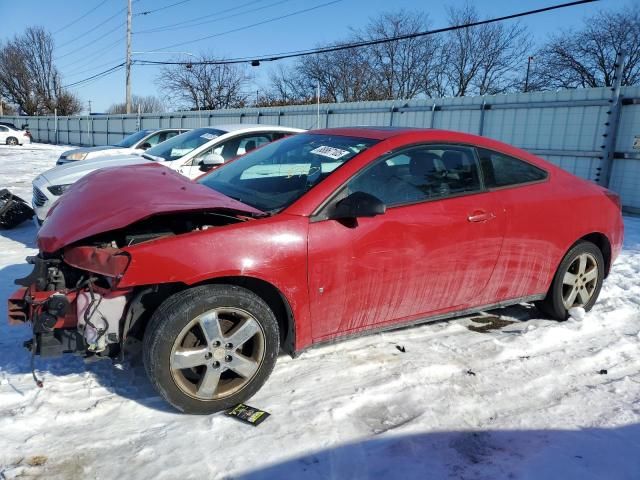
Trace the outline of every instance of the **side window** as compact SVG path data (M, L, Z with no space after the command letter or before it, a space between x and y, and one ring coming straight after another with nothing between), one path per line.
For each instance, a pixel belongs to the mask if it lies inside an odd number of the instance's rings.
M200 161L203 157L208 155L212 153L222 155L223 150L226 144L223 144L208 148L198 154L184 164L185 166L189 166L198 165Z
M263 145L271 142L271 138L265 134L258 135L254 135L242 138L238 146L237 150L233 156L242 155L250 151Z
M154 134L142 143L148 143L151 147L155 146L165 140L162 138L164 134L162 131L161 133Z
M272 142L273 141L275 141L291 135L294 133L292 132L274 132L270 134Z
M479 148L478 151L485 183L486 187L491 188L520 184L543 180L547 177L547 172L539 168L524 161L493 151Z
M7 132L10 130L7 127L3 126L0 125L0 132Z
M458 146L434 146L430 145L411 148L377 162L349 182L347 187L349 192L362 191L376 196L389 206L447 197L480 190L478 166L472 149Z

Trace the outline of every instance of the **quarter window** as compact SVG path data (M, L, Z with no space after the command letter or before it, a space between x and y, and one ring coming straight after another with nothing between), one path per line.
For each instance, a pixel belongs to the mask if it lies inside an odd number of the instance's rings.
M478 151L485 184L486 188L494 188L533 182L542 180L547 177L547 172L535 166L523 161L507 155L493 151L479 148Z
M471 148L456 146L434 146L430 145L411 148L377 162L348 183L347 187L350 193L360 191L372 194L389 206L449 197L465 193L480 191L480 186L477 162Z

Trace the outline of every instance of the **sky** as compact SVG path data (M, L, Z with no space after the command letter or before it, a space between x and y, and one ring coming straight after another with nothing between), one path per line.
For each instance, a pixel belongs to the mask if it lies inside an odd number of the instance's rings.
M403 9L428 14L431 29L447 26L447 6L459 7L468 2L473 3L484 18L500 16L563 2L568 0L392 0L231 0L133 0L132 51L157 53L135 53L132 58L154 60L185 59L205 53L228 58L252 56L310 48L323 44L339 41L349 36L350 28L363 28L371 18L383 12ZM4 42L30 26L42 26L53 34L56 47L55 58L65 86L87 78L125 61L126 0L0 0L0 16L3 20L0 41ZM601 0L595 3L576 6L523 18L519 21L527 27L536 42L542 43L548 36L566 29L581 28L584 19L600 10L615 9L629 3L623 0ZM121 70L112 74L70 89L78 95L87 109L91 100L92 112L102 112L111 104L125 101L125 73ZM156 83L159 67L133 65L132 70L132 93L140 95L162 95ZM255 80L247 87L251 92L267 88L269 73L277 64L264 64L249 69Z

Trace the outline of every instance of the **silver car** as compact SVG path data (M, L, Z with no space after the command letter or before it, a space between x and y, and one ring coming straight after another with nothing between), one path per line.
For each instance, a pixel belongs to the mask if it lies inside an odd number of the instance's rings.
M126 137L118 143L114 145L110 145L91 147L83 147L65 151L61 155L55 164L60 165L76 161L94 159L99 157L123 155L141 153L175 136L188 131L188 129L181 129L169 128L167 129L147 129L136 132Z

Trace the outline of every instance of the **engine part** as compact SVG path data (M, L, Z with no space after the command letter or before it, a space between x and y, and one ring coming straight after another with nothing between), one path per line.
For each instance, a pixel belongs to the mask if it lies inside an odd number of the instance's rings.
M88 346L87 350L96 353L104 351L109 343L119 343L119 326L126 304L126 297L123 295L108 298L92 291L81 291L77 297L77 314L78 322L77 326L78 330L83 336Z

